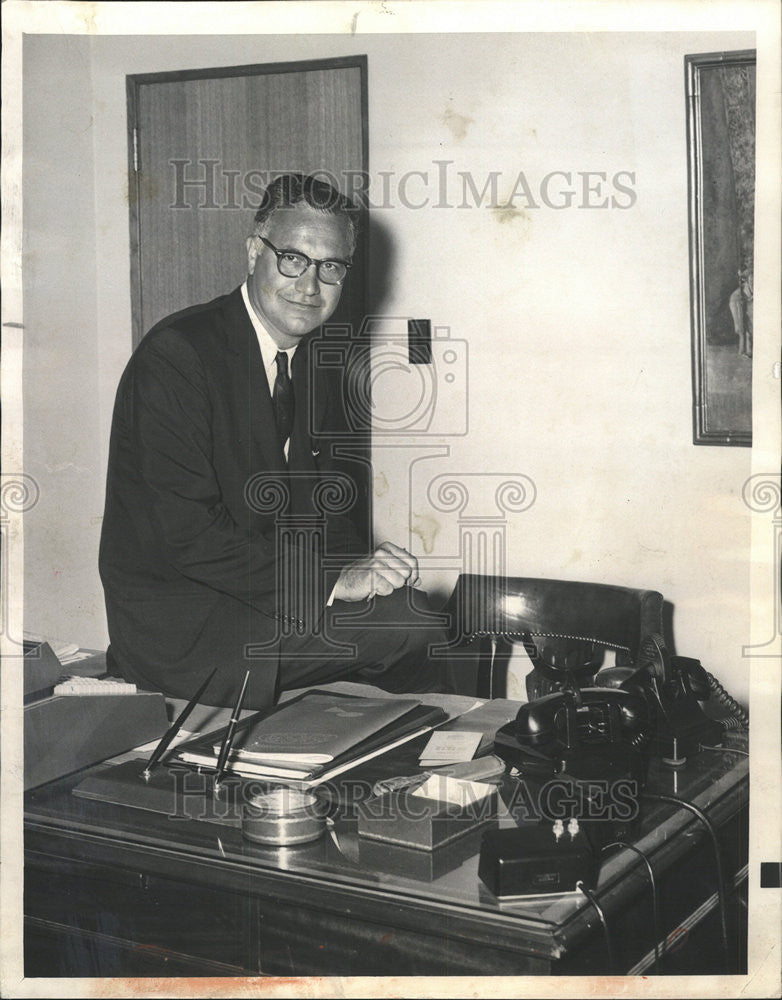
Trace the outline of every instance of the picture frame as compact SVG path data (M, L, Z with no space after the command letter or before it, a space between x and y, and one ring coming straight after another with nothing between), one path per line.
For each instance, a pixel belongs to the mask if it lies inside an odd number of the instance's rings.
M686 55L687 141L693 404L693 444L700 445L752 446L752 373L755 156L756 50L726 52Z

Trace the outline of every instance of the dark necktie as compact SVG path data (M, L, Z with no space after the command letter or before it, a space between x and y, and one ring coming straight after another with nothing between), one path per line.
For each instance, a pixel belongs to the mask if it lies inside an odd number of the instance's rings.
M294 414L294 405L293 386L288 371L288 355L284 352L278 352L275 359L277 367L277 374L273 391L273 404L278 437L283 451L292 431Z

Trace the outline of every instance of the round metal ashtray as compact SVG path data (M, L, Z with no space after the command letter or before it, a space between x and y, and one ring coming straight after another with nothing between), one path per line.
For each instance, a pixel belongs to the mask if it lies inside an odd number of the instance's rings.
M327 807L312 792L304 792L285 787L250 795L244 807L242 818L242 832L244 837L254 842L279 846L287 846L308 842L318 838L325 832Z

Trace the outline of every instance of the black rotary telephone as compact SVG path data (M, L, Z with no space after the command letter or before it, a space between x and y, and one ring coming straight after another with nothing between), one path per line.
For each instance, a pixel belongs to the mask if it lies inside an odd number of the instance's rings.
M587 746L595 742L617 742L624 739L632 741L642 735L648 727L649 717L647 705L643 696L609 688L594 687L581 690L574 688L547 695L521 707L515 722L516 737L529 746L543 748L555 743L564 747Z
M500 729L495 736L495 752L527 777L546 778L564 772L573 777L606 779L625 777L641 778L643 770L643 751L651 735L651 717L647 698L643 692L600 686L580 687L575 676L571 674L563 680L564 689L547 694L522 706L515 720Z
M637 665L597 669L593 646L559 659L549 652L538 653L530 635L524 643L535 665L555 690L522 706L515 721L499 729L494 740L497 754L523 774L539 778L564 773L583 778L642 777L647 747L675 766L701 746L720 744L725 724L708 717L699 703L714 694L724 703L729 703L743 725L747 723L746 715L696 659L668 655L662 638L651 633L643 640Z

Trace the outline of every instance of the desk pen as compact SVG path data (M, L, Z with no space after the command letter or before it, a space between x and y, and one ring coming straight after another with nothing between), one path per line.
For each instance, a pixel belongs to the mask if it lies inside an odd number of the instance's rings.
M221 745L214 777L213 794L218 795L220 788L220 782L231 748L235 733L236 725L239 720L250 674L249 669L245 676L239 696Z
M168 730L161 739L151 756L144 770L140 775L145 781L149 781L152 769L156 766L190 714L212 679L217 670L216 666L205 680Z

